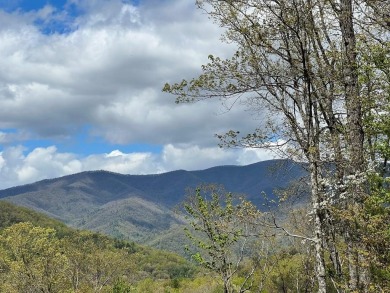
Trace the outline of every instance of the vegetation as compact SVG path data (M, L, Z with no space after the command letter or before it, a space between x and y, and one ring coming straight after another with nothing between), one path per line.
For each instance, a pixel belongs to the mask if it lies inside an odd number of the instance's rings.
M197 0L197 5L208 13L212 19L225 29L224 40L237 44L237 52L229 59L209 56L210 61L198 78L165 86L163 90L176 95L179 103L218 98L233 105L238 100L248 105L249 109L272 118L248 135L241 136L235 129L219 136L222 146L273 148L288 157L306 163L310 178L308 183L311 203L289 212L283 220L272 211L259 211L248 201L234 198L232 194L212 187L204 187L194 190L184 205L190 225L186 232L193 244L187 248L202 269L173 254L153 250L86 231L76 231L26 210L19 210L10 205L2 206L0 240L0 291L9 292L238 292L390 292L390 184L389 180L390 138L390 53L388 1L360 0ZM297 183L293 189L281 192L284 201L289 194L306 189ZM104 191L101 198L95 198L96 210L108 192ZM107 215L113 215L119 206L112 204ZM133 208L134 200L128 207Z
M182 279L191 280L197 272L196 267L184 259L174 254L155 250L124 241L112 239L95 233L84 231L78 231L68 228L61 223L38 213L0 201L2 224L0 231L0 292L123 292L149 292L139 288L144 288L146 283L155 283L157 288L169 288L173 283L178 287Z
M282 238L277 236L274 229L258 229L260 221L264 227L265 220L264 215L248 202L231 194L216 186L202 186L190 193L185 205L193 230L189 226L187 231L195 245L188 248L203 269L174 254L155 250L87 231L77 231L69 228L59 222L41 214L4 202L0 202L0 208L3 226L0 230L0 292L151 292L192 293L253 292L312 292L317 288L314 279L314 255L311 246L296 239L291 239L287 242ZM302 217L307 212L296 210L287 221L291 224L290 230L303 232L308 227L302 227ZM383 258L377 260L377 276L383 280ZM327 284L331 293L332 284ZM202 237L205 232L208 236Z
M20 222L0 230L0 292L113 292L117 293L134 292L142 292L201 293L208 292L215 293L224 292L224 286L216 277L212 271L203 271L181 258L173 254L150 249L129 243L124 241L114 240L101 235L84 231L76 231L69 229L67 236L59 237L55 229L36 226L30 222ZM270 255L269 262L273 264L269 272L271 277L265 280L259 270L252 271L252 263L244 261L238 267L230 283L231 289L240 288L249 275L252 279L251 283L261 286L265 292L281 292L280 287L287 291L296 288L296 280L299 279L299 287L308 279L303 269L311 270L304 265L305 254L291 250ZM43 223L51 219L38 215L34 215ZM258 261L260 266L265 264L265 258ZM19 208L7 205L17 212ZM254 286L252 291L245 292L258 292Z
M204 269L195 266L175 254L154 250L121 240L115 240L99 234L71 229L59 222L41 214L4 202L0 202L2 226L0 230L0 292L177 292L212 292L312 292L318 289L315 279L315 265L314 250L310 243L298 239L281 237L287 229L293 233L307 234L311 228L303 220L308 211L295 209L285 221L290 224L281 230L274 223L275 218L267 212L260 212L250 203L225 191L217 186L202 186L189 193L189 197L184 204L190 223L187 232L194 244L187 249ZM388 226L382 221L385 214L379 200L366 205L368 211L379 220L367 227L376 241L367 240L370 244L373 276L378 284L385 289L388 272L388 252L382 244L389 239ZM337 292L329 278L327 284L327 292ZM333 272L332 263L327 263L327 271ZM383 201L383 193L377 196Z
M256 231L254 226L258 211L250 202L240 199L238 204L234 203L232 194L226 192L219 187L214 185L203 186L195 190L193 195L188 197L184 207L189 219L193 232L189 229L186 230L188 236L199 251L192 254L192 258L206 268L215 271L219 273L223 282L224 293L233 292L234 288L238 286L238 292L245 292L252 287L254 273L260 259L254 259L254 266L238 284L232 284L232 279L239 272L239 267L243 261L245 256L250 256L250 252L247 246Z
M376 234L382 243L388 248L389 222L389 116L390 78L389 65L390 53L388 1L320 0L256 0L242 1L220 0L197 0L197 5L202 9L218 24L225 29L223 40L237 44L237 51L229 60L209 55L210 62L202 67L203 72L198 78L173 84L166 84L163 90L176 95L178 103L186 103L215 98L232 105L239 101L247 105L250 110L270 118L251 133L242 137L239 131L233 130L219 136L222 146L273 148L284 156L306 162L310 176L311 206L305 222L311 225L305 236L283 230L286 234L309 242L314 253L315 289L319 292L386 292L390 290L388 269L389 265L388 249L383 250L376 245L372 233Z

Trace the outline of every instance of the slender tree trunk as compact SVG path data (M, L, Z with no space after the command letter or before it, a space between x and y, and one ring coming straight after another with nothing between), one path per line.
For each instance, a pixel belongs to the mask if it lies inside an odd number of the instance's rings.
M324 240L323 221L323 209L321 205L322 198L321 197L320 187L318 183L319 174L318 170L318 166L313 157L313 161L310 163L311 185L312 201L312 205L314 217L314 238L315 248L316 270L316 274L318 285L318 293L326 293L326 274L324 256L324 245L323 238ZM314 155L309 155L312 157Z

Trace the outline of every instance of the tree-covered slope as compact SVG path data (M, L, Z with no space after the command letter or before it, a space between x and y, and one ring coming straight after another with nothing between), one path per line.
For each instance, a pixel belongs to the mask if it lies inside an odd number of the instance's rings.
M45 215L1 201L0 210L0 292L113 292L114 288L120 288L129 290L143 284L145 280L170 282L175 279L192 277L196 271L196 267L181 257L175 254L156 250L124 241L117 240L93 232L75 230L67 227L59 221L51 219ZM118 292L129 292L127 291L114 291Z
M167 231L173 231L184 221L172 211L185 197L186 189L195 187L202 183L216 183L224 185L226 190L247 195L248 199L261 208L264 199L260 193L264 192L271 197L275 188L285 187L292 180L303 176L305 172L302 165L286 160L272 160L245 166L222 166L199 171L185 171L181 170L155 175L124 175L104 171L84 172L54 179L40 181L32 184L11 188L0 191L0 198L44 213L74 227L93 230L125 239L137 241L143 243L157 243L154 238L163 239Z
M47 228L54 228L58 232L62 234L70 234L73 230L67 227L65 224L58 220L49 217L44 214L35 211L24 207L17 206L11 203L3 201L0 201L0 230L21 222L29 222L36 226Z

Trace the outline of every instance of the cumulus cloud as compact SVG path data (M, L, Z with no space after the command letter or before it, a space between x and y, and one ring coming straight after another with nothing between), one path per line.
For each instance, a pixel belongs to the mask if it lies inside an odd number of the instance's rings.
M135 6L131 1L111 0L69 0L64 10L48 5L38 9L26 12L19 10L0 11L0 130L0 143L3 149L0 155L0 187L6 187L87 170L103 169L123 173L140 174L157 173L178 169L192 170L227 164L246 164L273 157L270 153L259 150L222 150L218 148L214 134L236 129L244 133L262 125L263 121L250 116L239 103L224 115L225 109L218 100L186 105L175 105L173 96L160 92L164 84L191 78L198 75L209 54L228 57L235 51L234 45L220 43L221 29L210 21L202 11L196 9L193 0L142 0ZM92 139L102 140L107 144L130 145L136 143L162 145L162 153L143 152L125 153L118 150L105 154L95 153L92 144L87 155L60 152L55 146L27 149L23 147L31 139L43 139L54 145L60 144L64 138L75 139L86 127ZM79 13L71 14L71 8Z
M63 153L58 153L56 147L52 146L45 148L36 148L27 154L26 155L24 146L8 147L0 153L0 173L1 187L5 188L13 186L32 182L49 177L53 178L68 174L79 172L83 169L80 163L73 154Z
M0 152L0 189L8 188L13 186L31 183L39 180L58 177L84 171L95 170L106 170L118 173L127 174L156 174L179 169L192 170L197 170L204 169L218 165L229 165L233 164L242 165L254 163L259 161L273 158L272 154L264 150L246 149L238 149L226 150L215 147L202 148L198 146L189 146L168 144L163 147L163 151L159 154L149 152L125 153L119 150L115 150L109 153L97 154L90 155L83 157L70 153L59 152L55 146L43 147L36 148L29 152L22 146L9 147Z
M220 29L209 21L206 16L196 9L193 0L158 1L145 0L138 6L118 1L88 0L84 1L73 1L85 12L73 20L78 28L66 34L43 34L32 22L37 18L57 16L49 5L36 12L9 14L4 26L0 31L0 64L3 69L0 75L0 127L16 128L31 132L41 137L50 138L75 134L82 125L93 125L93 134L115 143L133 143L141 140L153 143L180 143L197 140L197 136L188 137L188 128L198 133L207 133L208 143L212 142L214 133L223 125L226 130L234 125L247 127L256 124L249 118L244 124L241 117L230 115L228 119L216 114L222 106L218 103L209 103L208 105L174 106L174 97L161 93L164 83L193 77L199 73L200 65L206 62L208 54L230 55L234 48L219 43ZM23 19L18 26L14 25L15 19Z

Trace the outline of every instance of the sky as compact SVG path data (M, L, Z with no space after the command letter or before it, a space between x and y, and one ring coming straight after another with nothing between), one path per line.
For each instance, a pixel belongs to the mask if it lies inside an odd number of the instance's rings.
M211 54L228 58L235 50L234 45L221 43L220 38L222 30L208 18L205 13L197 9L193 0L0 0L0 189L89 170L105 170L126 174L155 174L179 169L198 170L220 165L244 165L272 158L272 153L257 149L220 149L215 134L234 129L248 132L261 125L261 117L251 115L243 105L236 104L229 112L219 100L201 102L193 104L175 104L175 97L161 91L165 83L171 83L195 77L201 72L201 65L207 63L207 56Z

